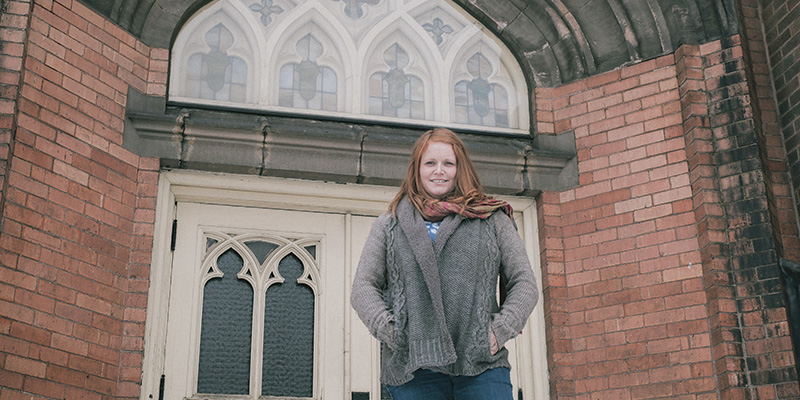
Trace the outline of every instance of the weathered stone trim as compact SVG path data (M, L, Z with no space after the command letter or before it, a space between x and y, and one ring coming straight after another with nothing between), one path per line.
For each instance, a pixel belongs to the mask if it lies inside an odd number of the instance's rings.
M296 117L170 107L158 99L133 92L129 94L123 147L141 156L159 158L163 167L352 183L399 185L406 172L408 159L414 142L426 128L408 128L396 126L302 119ZM459 132L469 150L487 190L495 194L535 195L544 190L563 190L576 186L578 181L574 134L570 132L544 137L501 137Z

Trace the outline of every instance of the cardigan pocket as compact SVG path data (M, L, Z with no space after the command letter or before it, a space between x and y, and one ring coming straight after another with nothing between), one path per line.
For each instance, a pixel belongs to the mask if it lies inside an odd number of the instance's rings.
M395 350L395 326L394 317L390 316L386 321L379 329L376 336L378 340L386 344L390 349Z
M484 354L480 355L482 356L481 361L483 361L492 364L496 363L499 360L504 357L504 351L506 351L505 347L498 342L498 349L496 353L492 354L491 351L491 341L489 337L487 337L487 346L482 346L484 349ZM489 329L491 330L491 326Z

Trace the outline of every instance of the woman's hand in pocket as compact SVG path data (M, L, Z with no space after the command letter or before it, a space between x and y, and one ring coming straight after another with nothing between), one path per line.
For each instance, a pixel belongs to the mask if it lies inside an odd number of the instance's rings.
M490 328L490 336L489 340L490 346L490 351L491 355L495 355L499 350L499 349L496 336L494 332Z

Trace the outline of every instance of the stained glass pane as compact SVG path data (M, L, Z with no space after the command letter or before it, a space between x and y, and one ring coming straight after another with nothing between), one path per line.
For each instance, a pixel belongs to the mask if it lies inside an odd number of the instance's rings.
M313 396L314 310L314 294L310 287L297 283L297 279L304 273L304 266L298 257L290 253L279 263L279 270L285 281L281 284L271 286L267 291L264 327L264 335L262 395L278 396L309 397Z
M280 70L280 79L279 84L280 88L285 89L293 89L293 80L294 69L293 64L288 64L283 66Z
M493 90L494 110L508 110L508 97L506 91L502 86L495 84L493 86Z
M469 108L469 104L468 99L466 81L461 81L456 84L454 89L455 115L455 121L463 123L468 122L469 118L468 114Z
M238 279L236 275L243 267L243 258L233 250L229 249L217 258L218 267L225 275L221 278L214 278L207 282L204 289L198 377L198 393L219 394L249 394L250 356L253 307L253 290L248 282Z
M279 106L317 110L336 111L338 107L337 100L338 85L336 73L329 67L317 64L317 60L323 53L324 48L320 42L309 33L299 40L295 46L296 53L303 59L300 63L288 63L281 66L279 85Z
M425 119L424 106L424 89L422 80L415 76L406 74L404 70L410 63L409 55L401 46L396 43L387 48L383 54L383 60L389 69L387 72L379 72L372 75L369 80L369 114L403 118Z
M509 127L508 108L508 98L506 90L497 84L489 84L483 80L475 80L471 82L463 81L456 84L454 90L455 106L454 115L457 122L488 126Z
M287 64L281 67L279 99L279 105L287 107L332 111L337 111L337 88L338 84L336 74L332 69L325 67L320 67L309 61L298 64Z
M501 85L489 83L486 79L493 72L493 67L490 61L480 53L476 53L466 63L467 70L475 78L470 81L459 81L454 88L455 118L457 122L467 123L476 125L505 127L509 127L508 110L508 97L506 89Z
M185 96L204 99L238 102L246 102L247 73L248 69L246 62L242 59L228 54L234 42L234 37L231 31L221 24L218 24L206 32L203 41L208 50L202 53L194 54L187 60L185 80Z
M369 110L370 114L403 118L425 119L424 90L422 81L418 77L403 74L400 70L394 70L389 73L377 73L372 75L370 79L370 89Z
M230 92L230 100L236 102L246 102L247 66L243 59L231 57L231 61Z
M494 84L492 87L492 98L494 118L494 125L500 127L509 127L508 112L508 98L506 90L501 85Z
M336 74L332 69L328 68L323 68L322 71L323 72L322 77L322 83L321 88L323 93L337 93L337 87Z
M322 93L322 109L328 111L335 111L337 107L337 97L335 93L334 94L326 93Z

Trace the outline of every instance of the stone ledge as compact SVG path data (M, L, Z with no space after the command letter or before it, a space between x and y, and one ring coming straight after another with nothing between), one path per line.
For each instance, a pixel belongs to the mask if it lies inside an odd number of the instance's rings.
M162 106L138 102L134 94L130 99L123 143L125 148L141 156L160 158L162 167L339 182L398 186L406 172L408 159L414 142L425 129L305 119L286 116L264 115L226 111L166 107L166 111L156 112ZM502 137L458 132L469 150L487 192L498 194L534 196L543 190L559 191L577 186L578 178L574 136L571 132L555 136L523 137Z

